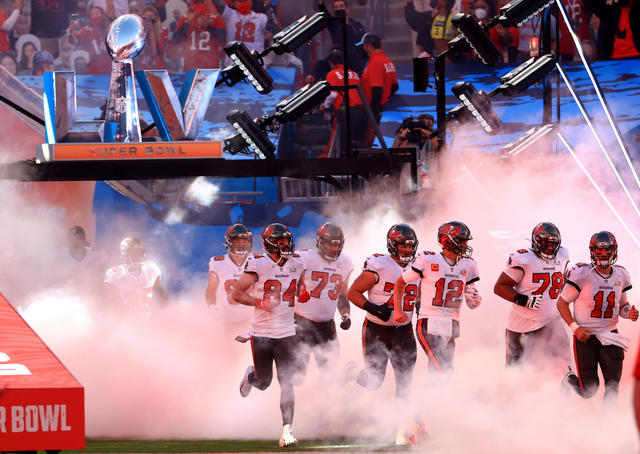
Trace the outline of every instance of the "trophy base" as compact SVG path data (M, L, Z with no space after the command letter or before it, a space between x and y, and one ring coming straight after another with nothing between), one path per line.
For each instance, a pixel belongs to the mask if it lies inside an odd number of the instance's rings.
M36 152L37 158L45 162L53 161L116 160L180 159L187 158L222 158L222 142L190 142L184 141L182 142L152 142L130 143L67 143L43 144L38 146Z

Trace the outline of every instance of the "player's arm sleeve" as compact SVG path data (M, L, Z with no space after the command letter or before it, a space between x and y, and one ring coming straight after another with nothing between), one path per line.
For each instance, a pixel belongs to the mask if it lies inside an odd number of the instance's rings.
M560 295L560 298L567 302L572 302L576 300L579 295L579 288L573 285L565 285ZM569 281L566 282L569 283Z
M411 267L402 273L402 277L406 284L420 278L423 278L426 271L426 261L422 255L418 255L418 256L411 265Z
M473 284L478 281L480 280L478 267L476 262L472 260L471 265L468 271L466 284L467 286Z
M625 269L625 281L623 289L623 292L626 292L632 288L631 279L630 275Z

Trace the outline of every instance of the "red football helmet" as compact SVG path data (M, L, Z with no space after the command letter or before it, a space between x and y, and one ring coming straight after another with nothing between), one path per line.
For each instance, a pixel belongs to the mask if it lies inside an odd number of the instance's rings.
M554 224L547 222L543 222L536 225L532 231L531 242L532 242L531 249L537 256L546 260L550 260L554 259L561 245L561 238L559 230Z
M595 234L591 237L589 245L591 261L594 266L599 266L605 268L612 265L616 262L617 258L618 245L615 236L610 232L606 231L602 231Z
M455 254L460 258L463 257L470 258L472 254L473 250L471 247L467 246L467 241L473 239L469 229L464 223L456 221L452 221L441 225L438 229L438 243L442 246L443 250L447 250Z
M340 226L331 222L326 222L319 227L316 233L316 246L319 254L327 261L332 262L338 259L343 249L345 240L343 232ZM331 248L327 246L334 246Z
M237 222L228 228L225 234L225 247L229 252L237 255L246 256L251 252L252 246L252 233L247 227ZM248 245L239 247L233 245L233 240L237 239L245 239L249 241Z
M293 253L295 246L293 236L287 227L280 223L273 223L266 226L261 235L262 237L263 247L266 252L275 254L279 257L290 257Z
M387 234L387 248L391 257L404 264L410 263L415 257L418 246L418 240L415 232L408 224L394 224L389 230ZM411 246L411 250L407 252L408 251L399 250L398 245L406 245Z

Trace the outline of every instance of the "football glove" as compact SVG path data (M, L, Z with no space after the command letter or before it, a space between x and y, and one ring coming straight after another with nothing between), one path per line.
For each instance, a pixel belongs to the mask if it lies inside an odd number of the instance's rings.
M350 328L351 324L351 320L349 314L343 314L341 318L340 328L344 330L348 330Z
M269 298L270 299L266 299L260 300L256 303L256 307L257 307L265 311L270 312L273 308L279 304L279 303Z
M368 301L366 301L363 307L366 311L384 321L388 321L392 313L392 309L387 305L376 305Z
M478 307L481 303L481 297L478 292L476 288L469 285L465 287L465 301L467 305L470 309L474 309Z
M529 296L522 294L517 294L514 298L514 303L520 306L535 310L539 308L541 304L542 300L542 295L533 295Z

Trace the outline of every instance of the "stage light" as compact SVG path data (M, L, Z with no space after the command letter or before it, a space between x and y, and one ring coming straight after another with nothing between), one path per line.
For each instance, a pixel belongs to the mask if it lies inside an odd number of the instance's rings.
M308 42L319 32L327 26L327 13L319 12L310 17L304 16L299 19L275 35L273 37L273 43L269 48L279 55L288 52L292 52L302 45Z
M539 57L530 59L501 78L501 84L498 90L503 94L507 96L512 96L517 93L521 93L535 83L543 79L548 74L555 69L557 58L549 53Z
M535 145L537 150L544 148L555 138L555 125L551 124L547 124L540 127L535 127L530 129L523 135L514 141L502 147L501 151L501 155L503 158L507 158L515 156Z
M331 93L331 85L325 80L316 83L312 86L306 85L293 94L281 101L276 106L276 111L274 115L275 119L280 123L292 121L298 118L309 111L315 106L324 100Z
M555 0L514 0L500 9L500 15L496 21L505 24L509 26L518 27L543 11L547 7Z
M492 108L488 96L483 92L478 92L472 84L467 82L458 82L453 86L452 91L471 113L481 125L487 134L493 135L497 133L501 125L500 117L495 113Z
M273 89L273 80L262 65L258 56L251 53L244 43L237 41L230 41L224 48L225 53L229 56L234 63L223 70L220 81L216 84L218 85L223 82L231 86L246 77L260 94L267 94Z
M268 138L266 134L246 112L238 110L233 110L226 117L229 122L236 129L237 133L224 139L224 150L232 154L241 153L246 153L247 149L249 148L262 159L274 157L276 148Z
M492 66L498 63L501 57L501 53L496 46L487 33L477 21L471 16L466 14L458 13L453 16L452 21L453 25L458 29L475 52L485 65Z

